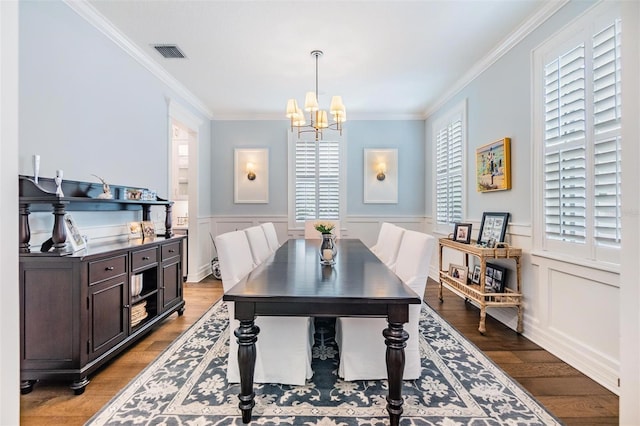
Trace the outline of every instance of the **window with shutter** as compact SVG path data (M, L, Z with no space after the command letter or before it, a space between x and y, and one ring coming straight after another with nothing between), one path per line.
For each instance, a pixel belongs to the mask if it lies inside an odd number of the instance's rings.
M435 213L437 226L442 230L450 228L450 224L462 221L463 215L464 179L463 175L465 136L466 117L464 104L454 109L446 118L434 125L435 157L435 181L436 185L435 194Z
M340 220L341 190L341 144L339 140L323 140L319 141L298 139L294 136L290 138L290 151L294 161L290 164L293 180L290 184L293 190L289 197L292 205L294 221L290 224L294 227L299 227L307 220L319 219Z
M594 14L600 24L582 25L578 31L558 36L535 53L537 67L534 71L542 83L537 85L536 91L542 99L536 112L540 117L535 120L541 127L542 169L538 171L541 181L543 244L546 249L587 256L594 260L612 260L611 251L619 251L621 239L621 92L620 84L621 18L612 18L605 24L601 23L602 15Z

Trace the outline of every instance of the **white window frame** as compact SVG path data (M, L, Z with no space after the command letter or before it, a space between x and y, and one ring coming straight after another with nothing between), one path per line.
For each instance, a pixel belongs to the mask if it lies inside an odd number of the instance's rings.
M301 140L314 140L312 134L302 134L299 140L296 132L288 131L288 208L288 225L290 230L299 230L304 229L304 222L296 221L295 204L295 149L296 141ZM346 147L347 139L346 130L342 130L342 135L336 134L324 134L324 140L338 141L339 145L339 219L342 229L345 229L346 193L346 166L347 162L346 153ZM320 144L324 141L315 142Z
M437 215L438 208L437 201L437 179L438 175L437 170L437 136L440 130L448 126L459 118L462 123L462 140L461 144L462 156L462 176L461 207L460 216L463 221L466 217L467 191L467 130L468 126L467 117L467 100L464 99L449 110L440 118L435 121L432 130L432 142L433 186L435 189L432 195L432 201L433 209L432 214L435 233L436 232L448 234L453 230L453 221L445 223L438 222Z
M545 137L544 69L550 59L570 50L582 42L586 43L584 48L590 50L593 36L613 23L615 19L621 17L619 6L612 2L601 2L587 11L582 16L550 38L532 52L532 90L533 106L532 117L533 127L532 131L533 137L532 152L533 164L532 175L534 194L533 205L534 234L534 250L544 252L546 256L561 258L572 257L581 259L580 263L606 262L615 265L620 263L620 248L597 245L592 235L594 211L593 187L594 183L593 175L594 161L593 150L594 146L592 106L592 97L590 87L592 76L591 58L587 55L585 72L586 88L589 92L586 96L587 123L586 134L586 162L587 172L586 227L589 233L586 242L582 244L550 239L546 238L544 169Z

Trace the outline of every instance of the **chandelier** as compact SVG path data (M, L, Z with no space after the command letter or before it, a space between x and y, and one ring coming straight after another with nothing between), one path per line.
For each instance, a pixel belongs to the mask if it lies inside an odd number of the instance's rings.
M342 134L343 124L346 120L346 110L341 96L333 96L331 101L329 110L333 117L333 122L329 124L326 110L319 110L318 99L318 58L324 54L319 50L313 50L310 55L315 57L316 66L315 73L315 92L307 92L304 105L304 111L299 108L296 99L289 99L287 103L286 112L286 117L290 119L292 132L295 127L298 131L298 138L302 133L309 132L314 132L316 141L321 140L323 135L323 130L327 128L338 131ZM309 124L307 124L304 112L308 112Z

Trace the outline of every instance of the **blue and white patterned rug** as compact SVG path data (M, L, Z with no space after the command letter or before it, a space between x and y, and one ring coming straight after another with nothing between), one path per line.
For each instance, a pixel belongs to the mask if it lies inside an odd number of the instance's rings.
M90 420L86 425L242 425L238 407L239 384L229 385L226 380L226 359L228 351L229 328L226 306L219 301ZM561 423L491 361L474 345L462 336L427 305L423 303L420 323L423 375L417 380L403 382L404 410L400 425L556 425ZM367 381L345 382L336 376L339 356L333 336L332 322L325 322L316 329L313 364L314 376L305 386L255 385L256 403L252 425L369 426L389 424L386 409L387 381Z

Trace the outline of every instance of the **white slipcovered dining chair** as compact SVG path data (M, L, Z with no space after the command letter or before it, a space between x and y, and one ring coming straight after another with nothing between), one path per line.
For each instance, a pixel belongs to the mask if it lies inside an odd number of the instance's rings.
M271 251L274 252L280 247L280 245L275 227L272 222L268 222L260 225L262 228L267 239L268 244Z
M244 230L247 236L253 259L254 264L258 265L265 261L272 253L270 248L264 231L261 226L252 226Z
M371 247L371 251L386 265L393 270L397 257L404 230L403 228L387 222L383 222L381 226L376 244Z
M387 318L345 318L341 317L336 320L336 341L339 347L340 355L340 361L338 375L348 381L355 380L375 380L387 378L386 361L386 346L381 332L388 326ZM394 272L403 282L414 290L422 300L424 295L430 262L436 239L432 236L414 231L406 230L402 239ZM405 366L403 380L411 380L419 378L421 374L421 364L419 346L419 322L421 305L409 305L409 322L404 325L404 329L410 334L405 351Z
M318 222L332 222L335 226L332 233L336 239L340 237L341 233L340 232L340 221L334 220L321 220L318 219L314 220L305 220L305 239L322 239L322 234L315 229L314 224Z
M313 338L313 323L310 317L258 317L255 322L260 329L256 346L256 360L254 376L254 383L277 383L293 385L304 385L306 380L312 377L313 373L311 366ZM220 264L224 292L227 292L253 270L254 264L246 233L241 230L218 235L215 239ZM238 345L234 332L239 326L239 321L235 319L234 302L226 302L230 321L229 333L230 333L227 369L227 379L229 383L239 383L240 379L237 355Z

